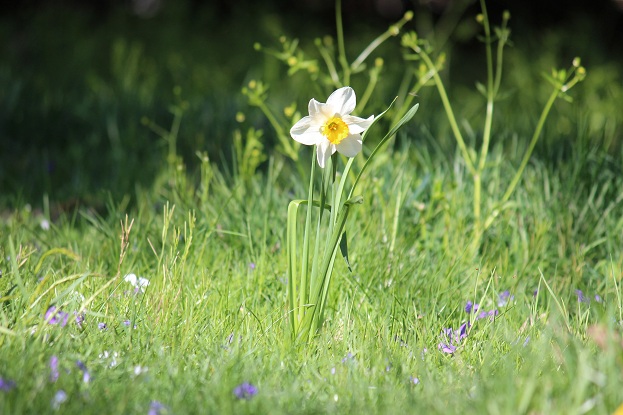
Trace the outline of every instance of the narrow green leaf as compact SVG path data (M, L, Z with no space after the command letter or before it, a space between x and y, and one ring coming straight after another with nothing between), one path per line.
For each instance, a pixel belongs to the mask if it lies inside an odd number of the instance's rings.
M349 199L353 194L355 189L363 173L366 169L370 162L383 145L392 137L397 133L402 126L411 120L419 108L419 104L415 104L396 124L385 136L379 143L370 155L361 170L357 176L349 194Z
M340 250L343 257L350 272L352 273L352 269L349 261L348 254L347 238L346 231L344 231L340 240Z

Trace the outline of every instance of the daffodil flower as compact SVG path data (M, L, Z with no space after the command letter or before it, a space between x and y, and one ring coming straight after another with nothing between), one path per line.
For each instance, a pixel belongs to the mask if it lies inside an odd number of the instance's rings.
M362 139L361 134L370 126L374 119L373 115L366 119L350 115L356 106L356 98L354 90L349 87L342 87L331 94L328 98L326 103L321 103L312 98L308 106L309 115L302 118L291 128L290 133L293 139L301 144L317 146L317 160L320 167L324 168L328 159L337 151L347 157L354 157L362 150Z

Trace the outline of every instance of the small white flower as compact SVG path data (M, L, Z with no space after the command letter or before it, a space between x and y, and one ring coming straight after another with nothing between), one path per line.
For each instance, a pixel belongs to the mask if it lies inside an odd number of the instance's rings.
M59 409L62 404L67 400L67 394L66 392L62 390L58 390L55 394L53 399L52 400L52 407L55 411Z
M116 352L112 352L104 351L103 353L99 354L99 358L104 361L109 360L109 362L107 362L107 366L110 368L116 367L118 363L117 358L120 355Z
M131 273L132 274L128 274L124 277L124 281L128 282L129 283L134 287L141 290L141 292L144 292L146 287L148 286L150 282L146 279L141 277L137 277L135 274Z
M40 223L40 226L42 230L47 231L50 229L50 222L46 219L42 219Z
M302 118L291 128L290 133L293 139L301 144L317 146L317 160L320 167L324 168L328 159L337 151L348 157L355 157L362 150L362 139L361 135L372 123L374 119L373 115L366 119L350 115L356 106L356 98L354 90L349 87L342 87L331 94L328 98L326 103L321 103L312 98L308 106L309 115Z

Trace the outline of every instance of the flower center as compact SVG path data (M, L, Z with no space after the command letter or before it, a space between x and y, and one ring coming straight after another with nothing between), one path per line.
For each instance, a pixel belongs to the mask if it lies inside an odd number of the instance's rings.
M334 116L329 119L326 122L321 128L321 133L334 145L338 144L350 134L348 126L339 116Z

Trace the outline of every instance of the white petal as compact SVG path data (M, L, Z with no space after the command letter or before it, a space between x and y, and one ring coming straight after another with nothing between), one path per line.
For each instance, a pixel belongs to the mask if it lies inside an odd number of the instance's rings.
M355 157L362 149L362 139L360 134L352 134L348 136L337 145L337 151L347 157Z
M328 140L324 139L317 146L317 160L320 167L323 168L325 167L326 163L330 157L336 150L335 146L331 144Z
M305 145L314 145L318 143L323 137L320 131L320 127L317 123L315 118L310 116L305 116L300 120L291 128L290 133L293 139L298 142Z
M374 115L373 115L366 119L361 118L355 116L347 115L342 117L342 120L348 125L350 133L357 134L361 133L367 129L372 123L374 119Z
M137 277L135 274L131 273L129 274L128 274L124 277L124 281L125 281L136 287L137 281Z
M310 116L313 117L320 112L320 109L323 104L319 102L312 98L309 102L308 107L308 111Z
M343 116L351 113L355 109L356 105L356 96L354 90L350 87L342 87L331 94L327 100L327 104L331 107L334 113L337 113Z

